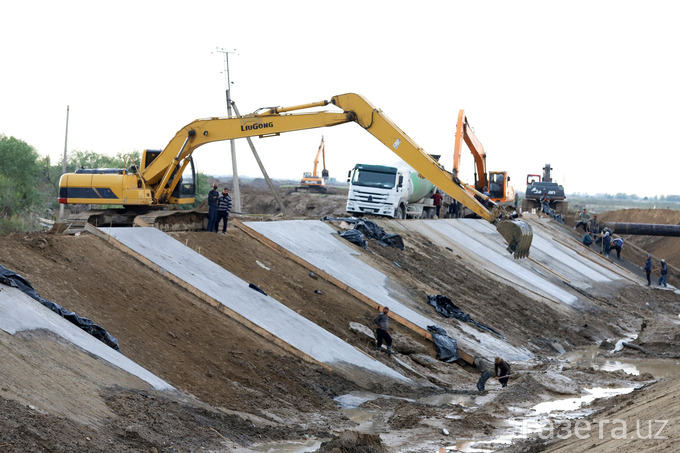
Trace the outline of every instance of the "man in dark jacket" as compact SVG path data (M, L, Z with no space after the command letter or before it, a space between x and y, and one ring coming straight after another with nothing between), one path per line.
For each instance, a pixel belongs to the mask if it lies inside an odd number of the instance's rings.
M610 253L611 247L611 241L612 239L610 233L606 231L603 236L602 240L603 250L603 255L608 258Z
M548 217L550 217L550 201L551 201L548 195L544 194L540 197L539 201L541 205L541 209L544 214Z
M647 278L648 284L647 286L651 286L651 281L652 261L651 254L649 254L648 253L646 262L644 268L645 273Z
M215 225L217 218L217 201L220 195L217 189L218 187L217 183L214 183L211 190L209 191L208 196L209 214L207 231L212 232L217 230Z
M658 286L661 286L662 283L664 287L667 287L667 265L664 258L661 261L660 273L660 277L658 282Z
M494 366L495 374L502 386L502 387L506 387L509 379L510 371L510 365L504 360L499 357L495 357Z
M217 232L219 228L220 221L224 221L223 225L222 234L226 234L229 213L230 213L232 206L232 200L230 196L227 188L225 187L222 194L218 197L217 212L217 218L215 222L214 231Z
M377 343L377 351L380 351L383 341L384 341L387 346L387 351L389 355L393 354L392 347L392 339L389 333L388 325L389 321L388 315L389 311L389 307L384 307L381 313L377 315L374 319L374 323L377 327L376 331Z

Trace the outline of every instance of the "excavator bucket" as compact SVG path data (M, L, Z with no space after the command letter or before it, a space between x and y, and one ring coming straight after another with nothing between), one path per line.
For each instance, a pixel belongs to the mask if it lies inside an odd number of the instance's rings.
M533 232L530 226L524 221L514 219L516 220L506 220L502 221L497 224L497 230L508 244L507 250L513 254L515 259L528 258L533 237Z

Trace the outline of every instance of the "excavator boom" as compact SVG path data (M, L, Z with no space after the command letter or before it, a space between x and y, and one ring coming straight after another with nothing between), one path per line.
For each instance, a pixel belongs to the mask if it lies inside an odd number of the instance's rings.
M110 194L107 198L70 198L70 191L83 186L96 186L100 175L90 175L88 180L75 178L82 175L64 174L60 182L60 202L65 203L120 204L152 205L166 203L181 179L181 174L192 154L198 147L211 142L256 136L260 137L278 135L285 132L332 126L351 122L355 122L370 133L433 184L483 218L492 223L498 223L500 219L507 219L507 215L494 207L493 214L461 185L455 181L452 174L448 172L399 128L380 110L376 108L360 95L350 93L332 97L331 101L324 101L285 108L279 107L248 115L226 118L209 118L196 120L183 127L159 154L137 174L108 175L106 191ZM514 220L504 220L499 223L508 225L498 229L517 259L528 256L532 235L531 229L525 222ZM314 112L294 112L329 105L337 106L342 112L318 111Z
M483 146L472 130L465 115L464 110L459 111L456 133L454 152L454 175L459 178L460 159L462 150L462 142L465 141L475 161L475 190L481 192L486 187L489 192L489 198L494 202L506 205L514 204L515 200L515 195L514 190L509 184L509 177L506 171L488 171L486 164L486 153Z
M454 173L457 178L460 171L460 158L462 151L462 142L465 141L474 158L476 168L475 183L475 189L481 192L484 187L488 187L486 161L486 154L482 145L472 130L462 109L459 112L457 124L454 151Z

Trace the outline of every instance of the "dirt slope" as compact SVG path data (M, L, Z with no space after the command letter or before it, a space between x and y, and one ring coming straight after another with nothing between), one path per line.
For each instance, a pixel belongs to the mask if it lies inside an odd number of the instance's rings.
M82 451L197 451L203 448L232 451L264 440L319 438L358 426L338 409L333 397L363 388L361 383L349 382L286 353L105 242L90 235L16 234L0 238L0 264L25 276L42 296L95 321L119 339L123 353L185 393L176 395L154 392L137 379L105 377L114 373L105 365L41 332L10 336L0 331L0 350L3 362L0 402L7 417L0 418L0 447L8 451L50 451L69 448ZM620 337L626 329L643 327L639 342L653 353L664 354L680 350L680 337L668 336L680 307L680 300L672 292L633 287L598 299L595 308L568 316L545 305L532 303L511 287L474 272L452 252L435 245L426 238L413 234L405 237L405 251L381 247L371 240L366 258L379 270L407 284L414 300L424 300L432 292L456 297L456 303L476 320L501 330L511 343L524 345L540 358L533 364L515 364L517 379L497 401L470 413L449 405L431 407L412 400L435 390L422 390L422 395L378 386L365 389L411 400L387 399L373 401L363 407L385 421L382 439L388 451L429 451L452 440L440 436L443 427L461 437L493 432L501 423L508 402L524 406L555 394L555 389L532 377L555 367L555 341L569 350ZM371 339L348 328L351 321L370 327L374 311L366 304L231 226L226 236L202 232L172 233L182 242L368 354L374 354ZM448 392L471 393L480 374L470 367L437 363L433 346L397 324L395 331L397 356L407 367L382 355L377 358L416 379L426 379ZM344 195L290 194L285 197L289 217L343 215ZM635 378L623 374L571 369L561 373L580 385L590 382L618 384ZM246 191L244 207L262 206L260 214L276 214L276 208L268 205L273 199L264 189ZM58 379L22 381L29 368Z

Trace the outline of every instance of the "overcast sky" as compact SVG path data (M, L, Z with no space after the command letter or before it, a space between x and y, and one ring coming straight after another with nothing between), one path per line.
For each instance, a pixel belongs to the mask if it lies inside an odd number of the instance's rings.
M516 189L524 190L527 173L539 173L547 162L555 169L553 175L568 193L634 193L642 196L680 194L673 173L680 163L677 132L680 124L679 3L672 1L340 1L142 1L28 1L2 2L0 36L0 133L23 140L56 162L63 155L67 104L70 108L68 149L111 154L163 148L179 129L194 119L226 115L224 54L214 52L218 47L238 51L229 58L233 97L242 115L268 106L288 106L323 100L348 92L361 93L428 152L441 155L445 168L451 169L457 110L463 109L486 151L488 170L508 170ZM253 141L271 178L298 178L311 169L322 134L326 139L326 166L333 178L344 179L355 163L394 164L398 157L354 123ZM209 174L232 174L229 143L224 142L201 147L193 154L199 170ZM245 139L236 142L239 176L262 176ZM462 179L473 182L473 160L467 151L463 156Z

